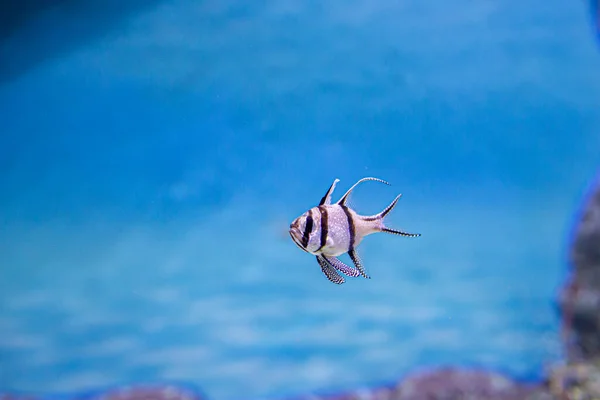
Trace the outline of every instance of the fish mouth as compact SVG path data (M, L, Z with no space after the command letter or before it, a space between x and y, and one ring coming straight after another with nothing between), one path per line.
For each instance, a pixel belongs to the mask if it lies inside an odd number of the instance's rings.
M297 228L293 227L291 227L289 231L289 233L292 239L297 246L302 250L306 252L306 250L302 245L301 240L302 234Z

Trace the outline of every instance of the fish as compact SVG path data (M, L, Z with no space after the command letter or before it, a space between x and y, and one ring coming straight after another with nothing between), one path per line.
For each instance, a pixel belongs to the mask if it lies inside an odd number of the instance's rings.
M296 245L302 250L315 256L322 271L329 281L339 285L344 283L345 279L338 271L349 277L357 277L361 276L367 279L372 279L367 273L357 251L359 245L366 236L376 233L381 232L408 237L420 237L421 233L411 233L391 228L384 223L384 219L396 205L402 194L398 195L387 207L377 214L363 217L347 204L350 194L360 183L368 181L374 181L390 185L389 183L381 179L373 177L366 177L359 180L335 203L331 204L331 198L337 184L340 180L336 178L320 201L318 206L313 207L292 221L289 228L289 234ZM348 266L337 258L345 253L349 255L354 267Z

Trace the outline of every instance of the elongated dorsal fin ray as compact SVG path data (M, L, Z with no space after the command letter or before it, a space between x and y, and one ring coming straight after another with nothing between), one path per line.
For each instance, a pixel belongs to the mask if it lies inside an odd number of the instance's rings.
M391 186L388 182L378 178L372 177L366 177L361 179L352 186L342 197L336 204L343 205L345 205L349 195L355 188L357 186L361 183L367 181L375 181L386 184L386 185Z
M399 194L384 210L377 214L370 216L365 216L361 218L365 221L369 221L382 220L393 210L397 203L400 198L401 198L402 194Z
M380 230L383 232L408 237L418 237L422 235L419 233L410 233L394 229L386 227L385 227Z
M365 269L356 250L355 249L351 249L348 253L352 261L362 276L367 279L372 279L366 274Z
M361 274L359 270L351 267L347 265L335 257L322 256L332 267L346 275L352 277L357 277Z
M336 178L326 193L321 200L319 204L320 205L327 205L331 203L331 196L336 186L339 181L340 180Z
M320 256L315 256L323 272L328 279L332 282L339 285L344 283L345 279L340 275L337 272L324 258Z

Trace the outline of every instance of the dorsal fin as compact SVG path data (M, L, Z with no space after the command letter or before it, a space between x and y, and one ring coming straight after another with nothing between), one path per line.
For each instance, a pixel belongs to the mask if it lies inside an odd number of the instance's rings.
M381 179L372 177L366 177L361 179L352 186L336 204L343 205L345 205L348 199L348 197L355 187L361 183L367 181L375 181L383 183L387 185L391 185L389 183Z
M320 205L327 205L331 203L331 196L334 190L336 185L339 181L340 180L336 178L328 190L325 195L321 200L319 204Z

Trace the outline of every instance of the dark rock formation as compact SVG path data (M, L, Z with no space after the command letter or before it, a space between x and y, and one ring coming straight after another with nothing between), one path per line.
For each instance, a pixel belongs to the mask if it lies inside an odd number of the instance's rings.
M572 275L561 294L559 301L562 313L565 351L569 361L576 361L592 359L600 357L600 185L596 185L583 207L582 212L575 228L570 257L572 266Z

